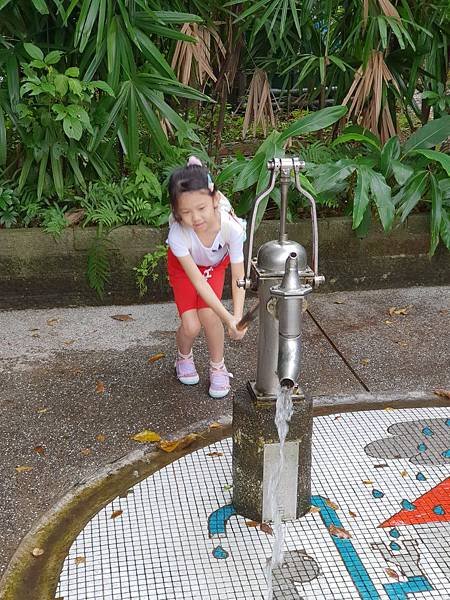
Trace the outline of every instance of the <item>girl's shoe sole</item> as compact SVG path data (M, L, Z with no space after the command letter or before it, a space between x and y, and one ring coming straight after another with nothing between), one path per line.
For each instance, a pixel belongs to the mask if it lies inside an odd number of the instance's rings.
M199 376L196 377L184 378L182 378L178 377L178 379L182 384L187 385L194 385L199 383Z

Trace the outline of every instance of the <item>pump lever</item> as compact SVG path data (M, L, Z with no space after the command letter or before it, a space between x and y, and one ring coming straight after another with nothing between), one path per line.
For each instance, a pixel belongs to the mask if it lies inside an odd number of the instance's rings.
M236 327L238 330L242 330L246 328L250 322L254 319L256 312L259 307L259 301L257 301L253 307L252 307L248 310L237 324Z

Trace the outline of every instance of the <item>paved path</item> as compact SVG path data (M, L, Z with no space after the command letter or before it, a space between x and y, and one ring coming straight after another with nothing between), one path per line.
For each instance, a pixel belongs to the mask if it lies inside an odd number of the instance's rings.
M143 429L154 429L164 436L231 413L231 399L212 401L207 394L207 363L205 342L201 339L195 349L202 383L193 389L181 388L173 377L174 334L177 324L173 304L143 306L10 311L0 312L0 407L3 417L0 424L0 447L2 482L0 497L2 516L0 527L0 573L4 569L22 537L43 513L78 482L93 474L100 468L136 449L137 445L129 436ZM310 313L305 320L303 382L307 391L315 396L387 390L427 390L450 387L450 361L448 345L450 334L450 288L412 288L353 293L318 294L311 298ZM255 368L256 326L240 344L227 343L227 366L235 375L235 387L254 377ZM130 314L133 320L118 321L110 317ZM148 358L163 352L165 357L150 364Z

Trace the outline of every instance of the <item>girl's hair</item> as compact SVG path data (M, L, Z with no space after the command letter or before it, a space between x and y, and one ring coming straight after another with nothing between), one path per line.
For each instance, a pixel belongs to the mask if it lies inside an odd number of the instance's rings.
M178 213L178 200L180 195L185 192L201 191L206 191L209 195L213 196L215 191L215 186L211 179L208 169L200 164L189 164L186 166L175 170L170 176L168 186L169 195L172 213L176 221L180 221Z

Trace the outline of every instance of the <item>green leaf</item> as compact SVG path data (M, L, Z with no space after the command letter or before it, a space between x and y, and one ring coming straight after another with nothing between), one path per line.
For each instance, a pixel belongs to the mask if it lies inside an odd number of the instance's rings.
M233 189L234 192L244 190L257 183L261 173L261 169L266 169L265 158L265 154L260 152L251 159L243 166L241 171L234 184Z
M60 73L58 73L54 78L54 85L57 93L62 97L66 95L68 91L68 78L64 75Z
M422 197L427 185L428 171L420 171L408 180L404 190L402 190L401 203L399 209L401 213L401 221L404 222L410 213Z
M389 231L391 228L393 223L395 211L391 196L391 188L387 184L383 176L371 169L368 172L370 183L370 187L371 193L377 207L381 223L385 231Z
M225 167L216 178L216 185L220 186L227 182L230 179L237 177L240 173L244 164L246 163L245 159L236 159Z
M43 61L44 57L44 55L41 49L33 44L25 42L24 47L27 53L34 59Z
M352 228L355 229L361 224L365 212L369 204L369 169L364 166L359 166L357 170L357 180L354 197L353 212L353 223Z
M26 157L22 166L22 167L18 183L18 191L21 192L27 180L33 160L33 157L31 153L26 155Z
M410 166L403 163L397 160L392 160L390 164L393 174L396 180L399 185L404 185L408 180L414 172L414 169Z
M61 51L55 50L53 51L52 51L45 57L44 61L46 65L49 65L56 64L60 61L63 54Z
M351 159L342 159L336 162L320 165L314 169L312 175L314 179L314 185L317 192L318 193L333 189L336 185L338 183L344 180L354 172L356 168L355 162Z
M4 115L2 108L0 104L0 165L4 165L6 163L7 153L7 144L6 129Z
M450 115L444 115L444 116L429 122L413 134L404 144L404 156L419 148L430 148L439 144L445 140L450 136Z
M445 209L443 207L442 212L440 234L441 238L448 250L450 250L450 217Z
M50 154L54 185L58 196L62 200L64 196L64 181L62 169L62 162L55 145L53 145Z
M78 67L70 67L65 70L65 75L69 77L71 77L78 78L80 74L80 71Z
M49 154L48 146L43 154L43 155L40 161L39 168L37 187L37 199L39 200L41 199L44 186L45 182L46 172Z
M419 149L414 151L415 154L420 154L424 156L432 161L439 162L445 170L450 177L450 157L442 152L437 151L433 150L427 150Z
M356 132L352 132L350 133L344 133L336 138L332 144L332 148L333 147L340 144L346 143L352 141L359 141L373 147L378 150L380 149L380 145L379 141L376 141L372 138Z
M71 138L79 141L81 138L83 130L81 122L75 117L68 114L63 120L63 127L64 131L68 138Z
M380 169L384 176L388 177L391 171L392 161L398 159L400 155L400 144L399 139L396 135L388 140L381 150L380 165Z
M41 15L49 14L49 11L47 6L45 0L32 0L32 2L34 6L38 11Z
M438 181L436 179L433 174L430 174L431 192L431 202L432 206L431 210L430 229L431 238L429 254L433 257L439 242L439 236L441 227L442 215L442 193L439 187Z
M155 45L145 33L138 29L135 31L138 44L144 55L156 70L160 73L171 79L176 79L174 72L164 57Z
M328 107L310 114L295 122L282 132L280 138L280 143L287 141L290 137L294 137L303 134L309 133L323 129L331 125L347 113L347 107L341 106L334 106L332 107Z
M94 80L89 83L89 88L98 89L99 89L105 92L109 95L113 97L115 96L114 92L110 86L105 82L100 80Z
M82 93L82 86L80 81L76 79L69 78L68 81L69 88L72 93L80 97L81 98L83 94Z

